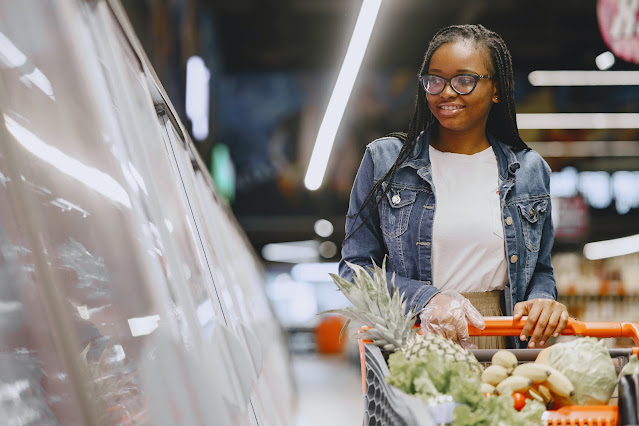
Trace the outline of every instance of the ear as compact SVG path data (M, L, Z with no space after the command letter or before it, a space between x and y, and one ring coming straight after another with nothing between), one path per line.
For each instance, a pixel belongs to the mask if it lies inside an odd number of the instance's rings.
M493 89L493 93L492 100L493 103L499 103L499 92L498 87L496 84Z

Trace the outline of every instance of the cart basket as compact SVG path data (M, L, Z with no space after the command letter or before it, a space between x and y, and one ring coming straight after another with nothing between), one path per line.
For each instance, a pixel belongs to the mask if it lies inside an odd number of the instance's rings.
M364 399L364 426L406 426L441 424L447 407L438 406L437 410L433 410L416 398L402 392L386 383L385 376L390 373L382 350L367 340L359 339L360 358ZM639 345L639 324L624 322L586 322L570 319L561 335L586 336L604 338L633 338L634 348L608 349L618 371L628 362L631 355L637 353ZM616 405L603 405L601 406L569 406L554 410L546 410L542 417L542 424L550 426L559 425L579 425L616 426L618 421L618 410ZM469 335L474 336L519 336L526 321L526 316L515 322L512 317L484 317L486 326L482 331L469 324ZM519 349L510 351L514 353L520 362L533 362L541 349ZM488 364L496 350L471 350L480 363Z

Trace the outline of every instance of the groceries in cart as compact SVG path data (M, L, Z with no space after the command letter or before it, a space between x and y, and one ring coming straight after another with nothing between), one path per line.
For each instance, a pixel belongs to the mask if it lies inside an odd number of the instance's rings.
M608 349L601 337L633 337L639 347L639 338L636 325L629 323L585 323L571 319L563 334L584 336L543 349L495 350L469 350L439 334L427 333L415 326L415 314L410 311L405 316L406 302L392 282L387 288L385 263L380 267L374 263L368 271L358 265L349 265L354 270L353 283L333 274L336 285L354 306L323 312L343 315L350 321L345 324L342 335L352 319L362 325L358 334L360 344L366 413L364 424L412 424L406 420L386 422L386 411L393 411L393 404L399 405L397 394L411 402L402 405L413 406L415 401L430 409L429 413L439 415L453 405L449 418L436 422L457 425L473 425L596 424L617 425L616 392L619 379L625 375L639 377L639 363L633 349L619 350ZM511 317L484 317L487 326L481 331L469 324L470 335L519 336L526 319L515 320ZM633 397L624 399L624 411L637 415L636 388ZM364 347L372 344L383 356L364 356ZM370 370L364 363L380 361L385 365ZM402 418L399 408L390 418ZM385 406L384 415L380 414L379 406ZM418 424L434 424L430 420ZM368 383L377 380L385 383ZM367 413L374 408L375 413Z

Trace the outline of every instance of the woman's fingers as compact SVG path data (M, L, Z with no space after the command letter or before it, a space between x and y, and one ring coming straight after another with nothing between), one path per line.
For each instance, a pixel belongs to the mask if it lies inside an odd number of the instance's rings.
M523 328L520 338L524 340L531 336L536 325L542 310L541 306L533 300L527 301L528 305L528 316ZM534 345L530 347L534 347Z
M538 347L542 347L554 333L557 328L562 313L561 309L552 308L547 310L550 311L549 319L537 345Z
M532 311L535 312L539 312L539 313L534 324L534 328L529 342L529 347L534 348L541 339L548 323L550 319L552 311L547 308L547 304L540 301L534 304ZM531 320L531 316L529 315L529 320Z
M521 319L521 317L528 314L528 311L529 303L526 301L515 304L513 311L513 320L517 321L517 320Z
M545 345L550 336L558 336L562 332L566 325L569 317L566 307L562 304L550 299L534 299L524 302L526 306L520 307L520 312L528 313L528 317L521 334L520 339L523 340L530 336L529 348L533 348Z
M569 315L567 310L565 306L563 305L562 304L563 309L561 312L558 324L556 328L553 333L553 337L558 337L567 325L567 323L569 319Z

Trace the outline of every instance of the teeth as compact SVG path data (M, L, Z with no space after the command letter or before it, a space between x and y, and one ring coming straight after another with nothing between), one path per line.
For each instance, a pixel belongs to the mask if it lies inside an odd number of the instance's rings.
M464 108L461 106L455 106L443 105L439 108L446 110L454 110Z

